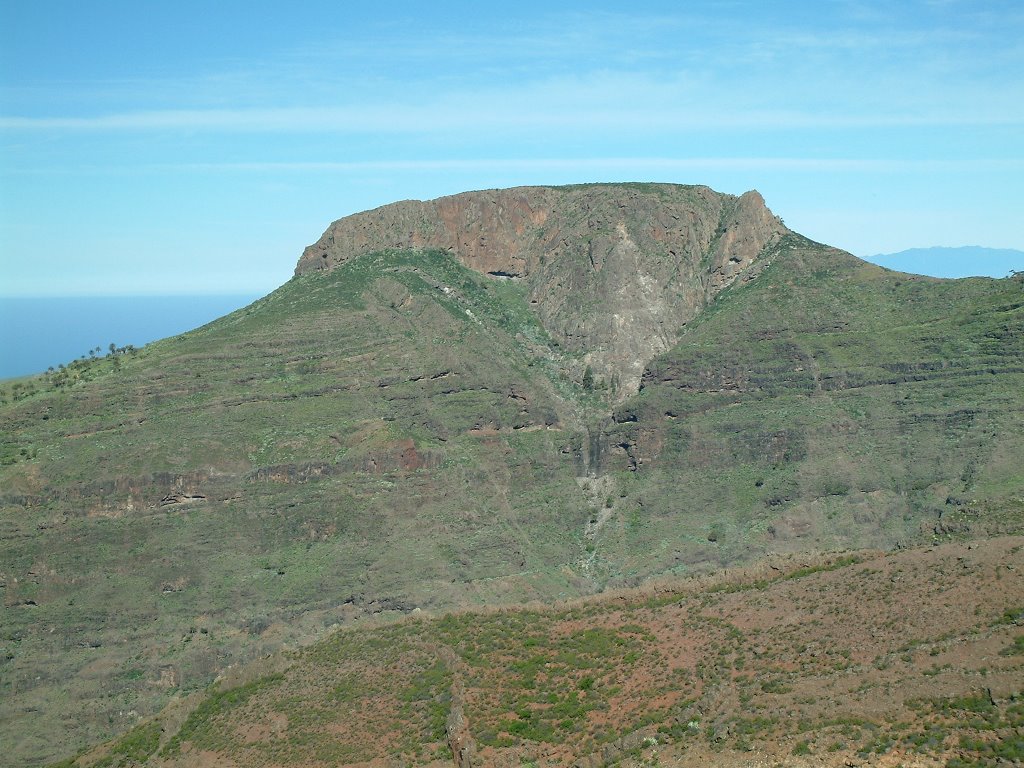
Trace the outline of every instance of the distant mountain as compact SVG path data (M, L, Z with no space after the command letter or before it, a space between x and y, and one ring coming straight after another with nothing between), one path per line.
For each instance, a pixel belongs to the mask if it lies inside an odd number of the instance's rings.
M1024 271L1024 251L1013 249L999 249L976 246L942 247L916 248L888 254L879 254L863 257L869 262L900 272L946 278L959 278L977 276L985 276L999 278L1006 277L1012 271Z
M691 186L614 184L479 191L426 202L406 201L337 221L301 256L293 279L263 299L194 331L125 354L117 350L0 389L0 734L6 766L36 766L131 728L173 700L203 688L227 667L371 618L572 597L743 564L771 555L851 548L900 548L1024 531L1024 274L1012 280L939 280L890 272L786 229L755 191L737 197ZM361 760L362 752L287 755L297 716L272 724L265 761L246 758L235 765L337 764ZM466 717L485 739L533 749L549 731L492 718L477 708L468 677ZM168 749L166 765L194 765L211 744L194 732L175 757L171 727L146 733ZM110 759L82 754L77 766L128 766L144 759L127 745ZM577 701L589 700L587 676L598 691L621 684L580 669ZM559 693L558 735L585 722ZM525 722L542 703L517 699L495 704ZM410 712L435 700L429 685L409 700ZM763 683L789 685L787 660ZM340 682L331 684L339 708L353 704ZM390 727L380 720L366 736L383 740ZM613 733L587 732L596 751ZM708 675L700 696L724 690ZM263 740L262 724L244 738Z

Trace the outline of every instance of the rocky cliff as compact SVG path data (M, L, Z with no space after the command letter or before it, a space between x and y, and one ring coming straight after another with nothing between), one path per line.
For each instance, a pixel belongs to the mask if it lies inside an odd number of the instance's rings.
M566 350L579 356L579 365L571 372L579 381L589 366L596 384L611 388L619 400L636 392L646 363L675 343L680 328L697 315L719 292L745 273L788 231L755 190L735 198L703 186L615 184L562 187L530 187L472 192L432 200L400 202L338 220L301 255L295 274L329 270L361 254L384 249L439 249L451 253L466 266L499 279L524 280L530 303L546 329Z

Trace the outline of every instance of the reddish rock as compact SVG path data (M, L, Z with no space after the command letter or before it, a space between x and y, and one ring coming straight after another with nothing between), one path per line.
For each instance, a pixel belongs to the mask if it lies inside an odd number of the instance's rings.
M295 274L329 270L362 254L385 249L436 249L447 251L469 268L500 278L524 280L530 301L546 329L569 351L583 353L579 371L572 372L581 380L588 366L597 385L611 388L620 400L636 392L647 361L672 346L681 327L692 319L721 291L767 255L787 229L754 190L736 198L699 186L651 184L518 188L465 193L429 201L404 201L337 220L300 258Z

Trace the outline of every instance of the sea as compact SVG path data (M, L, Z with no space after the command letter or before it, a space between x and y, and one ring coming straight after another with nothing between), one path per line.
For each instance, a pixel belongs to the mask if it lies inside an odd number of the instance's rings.
M191 330L255 301L259 295L234 295L71 297L0 297L0 380L42 372L82 356L99 347L101 356L106 354L110 345L143 347L147 343Z

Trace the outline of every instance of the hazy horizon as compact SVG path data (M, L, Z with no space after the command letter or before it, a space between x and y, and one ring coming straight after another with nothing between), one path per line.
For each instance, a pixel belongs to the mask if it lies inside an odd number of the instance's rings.
M154 296L0 297L0 380L40 373L83 356L88 357L90 350L100 347L99 356L106 355L110 343L140 347L157 340L192 330L248 304L261 296L257 295L206 295L202 296Z

